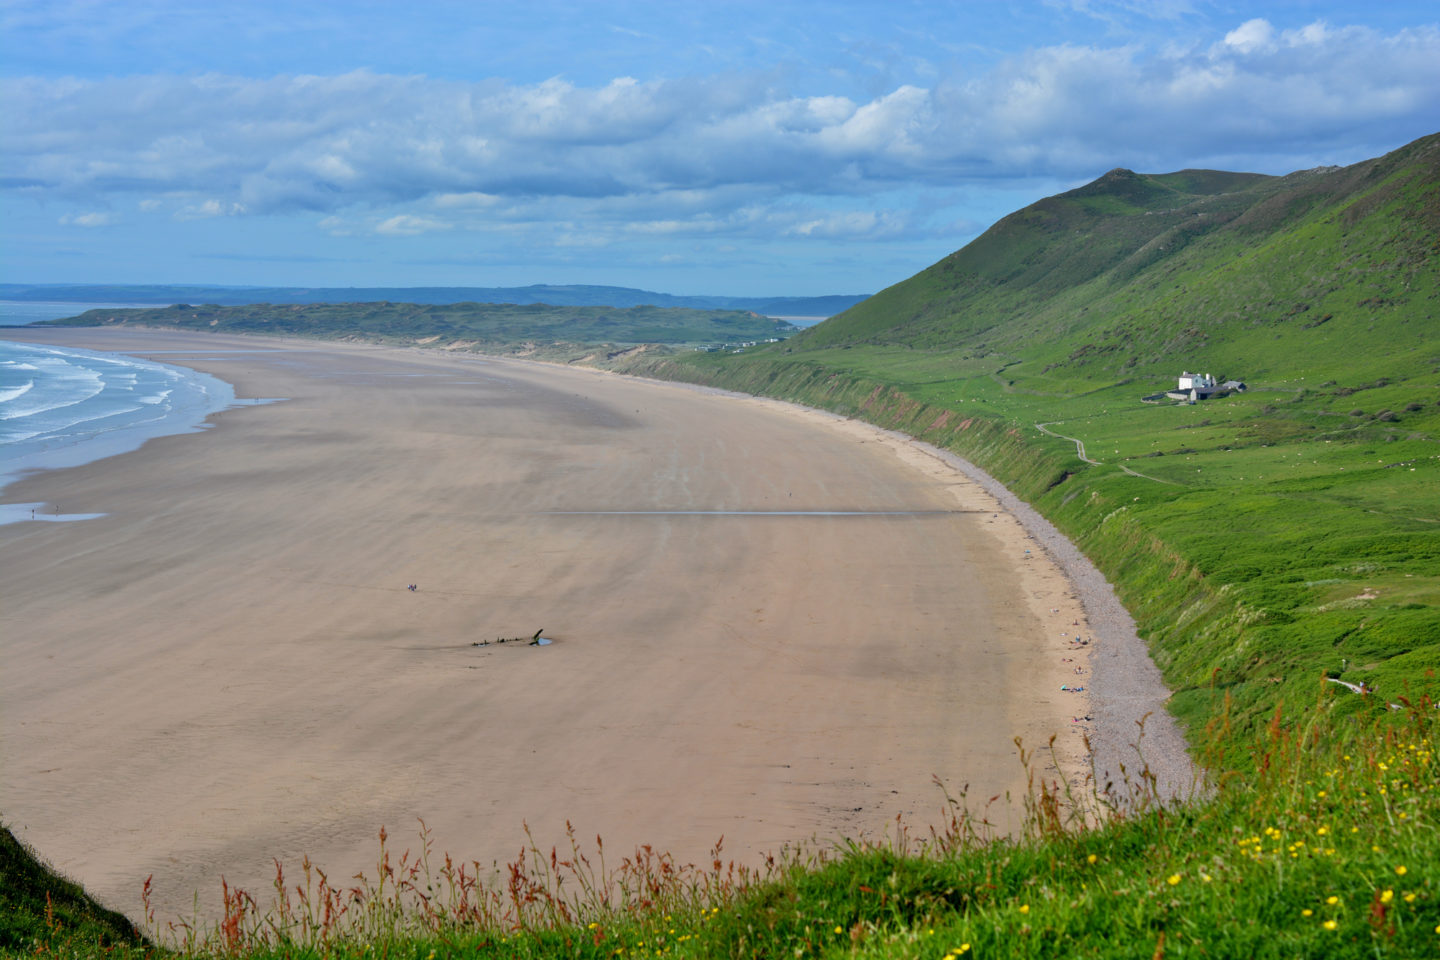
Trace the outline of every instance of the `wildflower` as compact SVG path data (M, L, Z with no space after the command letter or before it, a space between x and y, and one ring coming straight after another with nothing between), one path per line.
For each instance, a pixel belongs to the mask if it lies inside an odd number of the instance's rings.
M1030 910L1029 904L1021 904L1018 909L1021 914L1028 914Z
M1301 911L1303 917L1307 918L1313 916L1313 910L1306 908Z
M1395 867L1395 872L1397 876L1404 876L1408 871L1405 865L1399 865Z
M1326 898L1326 904L1333 906L1337 904L1339 899L1338 896L1332 895Z
M1321 826L1317 831L1317 835L1322 836L1328 835L1331 829L1327 826Z
M1392 900L1394 895L1392 889L1385 889L1380 896L1380 902L1383 904L1389 904Z
M1407 904L1415 903L1414 902L1416 898L1416 893L1410 892L1412 893L1406 893L1403 898Z
M834 934L839 935L843 933L843 929L841 925L837 925L834 929Z
M1092 853L1087 858L1087 863L1092 864L1096 863L1098 858L1097 855Z
M1181 881L1181 876L1178 874L1173 874L1167 878L1167 883L1172 886L1178 885Z
M1207 883L1212 882L1213 878L1209 875L1202 872L1200 875L1201 881Z
M1325 930L1330 931L1337 929L1339 923L1335 920L1332 919L1324 921L1322 925Z

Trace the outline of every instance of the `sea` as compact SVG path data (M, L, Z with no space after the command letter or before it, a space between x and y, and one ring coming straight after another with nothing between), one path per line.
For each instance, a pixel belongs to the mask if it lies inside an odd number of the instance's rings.
M236 403L231 385L205 373L114 353L6 340L4 326L72 316L89 309L123 304L65 303L19 303L0 300L0 501L5 486L31 471L71 467L134 450L153 437L204 430L207 416ZM62 513L58 505L39 503L0 503L0 521L80 519L91 515Z

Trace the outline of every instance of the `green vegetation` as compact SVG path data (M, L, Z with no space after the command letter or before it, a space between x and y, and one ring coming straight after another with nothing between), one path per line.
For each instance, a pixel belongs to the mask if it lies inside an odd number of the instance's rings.
M233 306L175 304L169 307L89 310L77 317L33 324L67 326L153 326L195 331L359 340L381 343L430 346L570 360L613 360L614 352L595 352L596 344L632 348L648 344L736 344L785 336L797 329L787 323L744 311L640 306L625 308L536 304L496 304L458 303L443 305L379 302L371 303L254 304Z
M57 874L5 827L0 825L0 956L85 956L141 954L148 944L127 918L96 903L79 886Z
M932 268L781 344L725 355L633 359L627 369L790 399L865 419L955 451L987 469L1056 523L1106 574L1137 621L1175 695L1171 708L1195 733L1228 695L1236 732L1248 732L1327 672L1390 697L1440 689L1440 266L1440 138L1437 134L1375 161L1277 178L1201 170L1151 177L1122 170L1018 212ZM1250 390L1191 406L1141 402L1142 397L1173 388L1182 368L1243 380Z
M997 838L958 801L943 798L949 821L922 840L898 825L879 841L791 851L754 871L744 871L715 853L710 863L688 867L644 847L607 870L603 848L587 849L572 836L564 848L548 851L536 847L498 872L435 855L422 828L420 843L396 858L383 835L375 870L335 886L308 861L261 896L225 888L223 918L208 928L151 922L158 956L272 958L615 958L619 957L842 958L1255 957L1420 957L1440 951L1440 787L1435 750L1440 714L1429 700L1391 712L1378 702L1327 686L1322 698L1291 718L1276 717L1245 745L1254 775L1219 775L1205 797L1167 806L1157 802L1142 770L1125 805L1059 796L1037 781L1021 835ZM102 956L73 940L58 945L42 937L7 944L10 956ZM1212 746L1236 749L1218 724Z

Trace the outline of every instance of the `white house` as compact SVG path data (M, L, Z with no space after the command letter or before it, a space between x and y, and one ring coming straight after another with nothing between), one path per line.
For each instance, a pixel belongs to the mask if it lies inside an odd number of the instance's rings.
M1181 374L1178 380L1178 390L1184 392L1194 391L1202 396L1214 390L1216 385L1215 379L1209 374L1191 373L1187 371Z

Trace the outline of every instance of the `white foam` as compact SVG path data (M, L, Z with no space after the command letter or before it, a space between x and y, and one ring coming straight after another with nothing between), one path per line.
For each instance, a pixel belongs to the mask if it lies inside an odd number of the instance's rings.
M33 388L34 384L34 380L27 380L25 383L17 387L0 389L0 403L11 401L23 395Z

